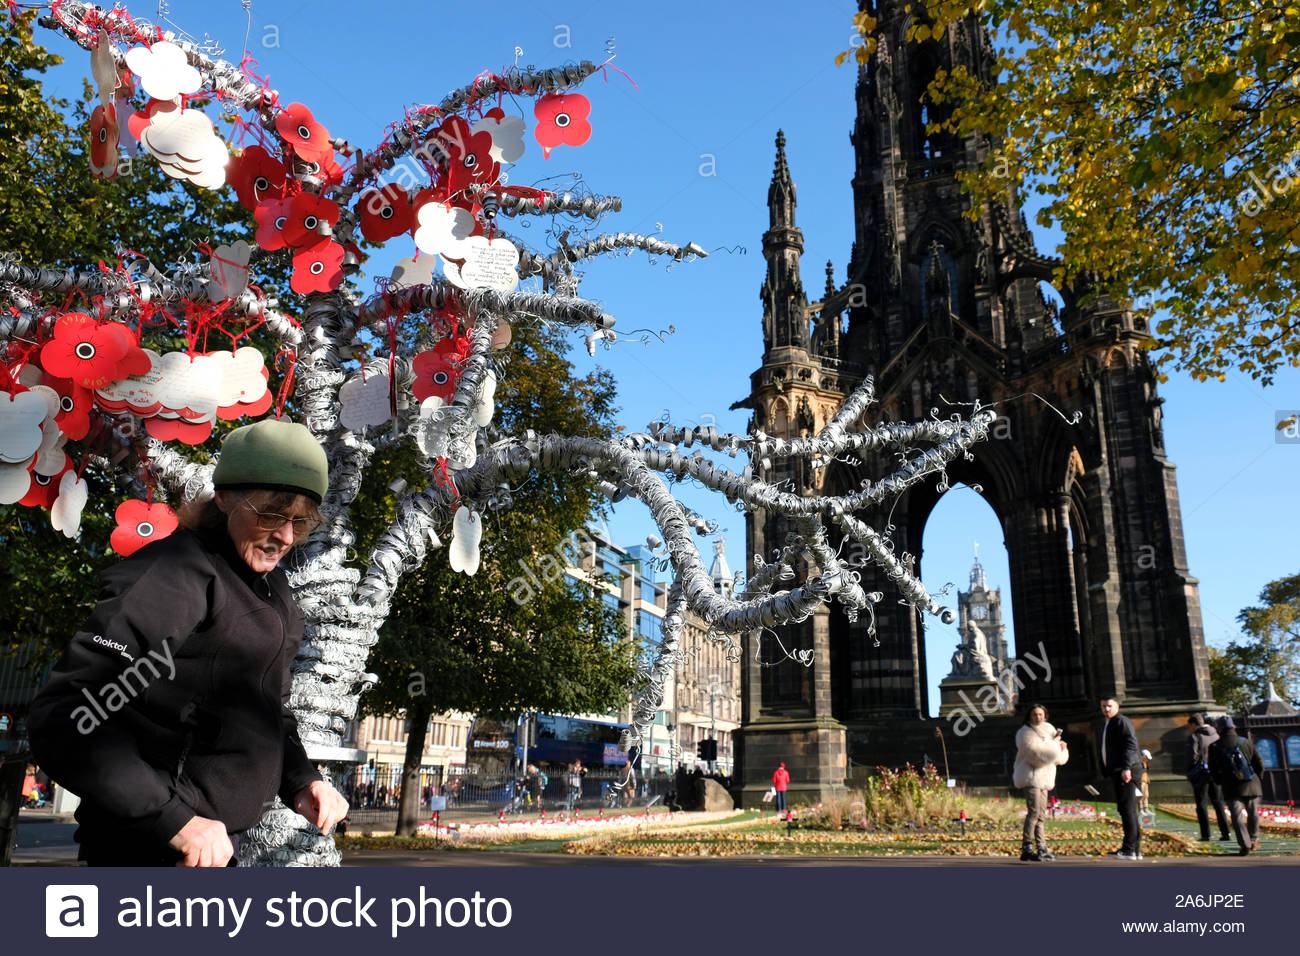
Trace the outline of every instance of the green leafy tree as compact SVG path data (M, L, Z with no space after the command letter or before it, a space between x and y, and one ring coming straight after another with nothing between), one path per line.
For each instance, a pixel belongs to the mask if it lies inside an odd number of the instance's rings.
M1216 699L1226 704L1235 712L1240 713L1259 701L1270 685L1294 705L1300 705L1300 573L1269 582L1260 592L1260 605L1244 608L1237 617L1247 640L1230 642L1223 650L1211 648L1211 678Z
M927 95L952 107L943 126L989 147L984 167L963 179L979 200L1002 199L1011 183L1030 185L1045 197L1039 223L1058 225L1066 235L1060 281L1069 284L1082 277L1122 299L1132 297L1154 320L1155 356L1203 381L1236 368L1268 383L1279 367L1300 365L1300 268L1294 253L1300 198L1300 83L1300 8L1282 0L1223 0L1213 3L1017 0L878 0L865 8L901 7L911 17L907 40L915 45L947 46L958 21L974 32L977 21L990 25L998 54L994 70L973 77L962 67L939 71ZM856 51L866 61L881 41L875 17L860 15L855 24L867 41Z
M481 569L472 577L451 570L445 553L439 552L400 584L370 663L380 682L362 698L363 711L373 714L404 714L409 724L397 832L412 835L418 825L420 769L430 717L451 710L493 714L537 710L561 713L603 711L625 702L635 677L635 647L624 639L621 616L603 603L600 582L576 583L557 572L572 552L572 537L598 510L599 494L593 482L552 474L535 476L521 488L507 490L514 506L489 515ZM606 371L576 378L561 331L530 328L518 331L511 347L510 389L498 411L503 428L513 432L584 432L609 437L615 388ZM418 465L409 451L397 451L374 463L357 506L364 527L384 528L396 503L389 486L396 478L420 481Z

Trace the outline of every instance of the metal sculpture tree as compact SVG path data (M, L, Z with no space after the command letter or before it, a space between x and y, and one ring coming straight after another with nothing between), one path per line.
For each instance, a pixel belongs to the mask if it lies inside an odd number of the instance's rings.
M578 295L574 265L603 253L636 249L681 261L705 250L617 232L573 243L561 233L555 250L531 251L501 227L519 216L568 216L570 232L619 210L619 200L503 185L501 167L521 154L525 123L497 106L503 94L536 98L534 136L545 150L585 140L587 100L572 90L600 68L592 63L487 74L433 106L414 107L370 153L332 139L302 103L286 105L254 75L118 10L104 11L75 0L57 0L40 22L89 50L101 101L91 121L91 161L100 176L116 173L118 129L127 130L170 176L207 189L232 184L256 221L255 243L214 250L207 262L166 268L124 258L117 268L51 269L0 258L0 340L9 374L0 403L0 500L48 507L55 527L74 537L87 491L79 467L92 459L147 499L120 506L113 546L124 553L173 526L171 512L152 495L181 503L209 490L211 469L176 449L206 441L215 419L279 413L291 384L296 411L327 451L331 477L322 524L296 555L289 576L307 625L290 703L312 758L335 770L352 759L341 738L369 681L365 662L401 576L421 564L450 528L449 559L456 570L475 573L484 510L510 506L503 489L540 470L594 476L611 497L640 499L659 529L672 575L664 637L623 744L635 745L652 720L675 662L686 608L699 614L718 637L801 620L834 598L854 616L879 600L827 542L828 523L862 544L869 559L887 568L906 602L951 619L882 536L853 516L942 470L986 434L994 413L978 406L971 417L864 428L859 423L873 396L868 379L819 434L801 438L732 435L655 423L645 432L610 441L571 435L503 434L493 426L494 349L508 349L510 322L560 323L588 333L588 346L616 341L613 316ZM734 505L789 517L793 531L771 564L757 554L747 588L737 601L716 594L689 532L710 529L670 489L685 478L718 492ZM405 495L362 572L349 567L350 509L377 444L413 441L427 463L428 485ZM899 470L847 496L801 498L768 479L774 462L802 459L815 469L841 455L899 449ZM245 864L336 865L334 844L277 802L243 844ZM412 234L422 252L367 298L356 289L357 234L377 243ZM292 256L296 315L280 310L247 283L248 262ZM276 365L288 370L278 403L267 388L266 357L246 343L255 326L278 342ZM246 147L233 158L195 98L235 114L234 129ZM381 183L381 176L408 157L424 172L421 184ZM690 446L695 444L750 462L738 473ZM192 347L165 355L145 347L183 333ZM223 334L232 347L206 354L200 345ZM791 590L773 590L799 568L804 582ZM529 277L541 278L536 292L516 290Z

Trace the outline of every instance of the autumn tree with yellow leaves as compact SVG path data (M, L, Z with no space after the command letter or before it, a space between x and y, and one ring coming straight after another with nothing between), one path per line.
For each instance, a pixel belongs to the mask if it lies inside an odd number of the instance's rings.
M1083 278L1151 315L1153 359L1200 379L1221 378L1234 367L1268 383L1282 366L1300 366L1300 106L1300 6L1276 0L1113 0L1109 3L1049 0L867 0L853 22L865 42L837 57L870 63L881 26L899 6L910 18L907 35L910 44L941 40L955 20L976 16L989 32L998 57L995 83L968 74L963 67L938 72L927 94L932 101L951 105L945 126L988 145L984 167L962 174L963 184L980 201L1002 197L1012 182L1042 194L1039 224L1059 226L1065 234L1059 282Z

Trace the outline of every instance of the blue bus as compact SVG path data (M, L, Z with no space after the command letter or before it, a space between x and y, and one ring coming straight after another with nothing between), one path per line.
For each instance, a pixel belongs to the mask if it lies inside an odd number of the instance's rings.
M543 714L537 714L537 740L528 748L527 762L551 768L566 766L578 759L588 769L627 764L628 755L617 748L626 724ZM518 718L511 716L502 717L480 716L475 718L467 741L466 774L509 775L517 773L522 740Z

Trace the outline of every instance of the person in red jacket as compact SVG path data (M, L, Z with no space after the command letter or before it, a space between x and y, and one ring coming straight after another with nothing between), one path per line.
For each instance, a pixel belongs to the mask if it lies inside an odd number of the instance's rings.
M786 812L786 793L790 778L789 773L786 769L783 761L773 775L773 787L775 791L775 807L778 812Z

